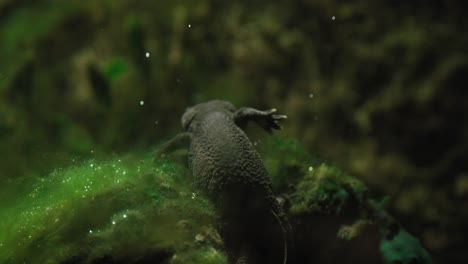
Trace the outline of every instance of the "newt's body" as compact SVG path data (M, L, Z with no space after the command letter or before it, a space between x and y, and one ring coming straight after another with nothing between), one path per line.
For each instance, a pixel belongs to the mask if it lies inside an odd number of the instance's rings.
M182 118L182 125L186 132L177 136L178 140L183 138L190 140L189 164L196 182L216 204L221 212L223 220L226 224L222 229L222 235L232 260L245 263L285 263L287 258L287 239L289 235L290 227L285 215L272 192L270 178L264 165L259 155L243 130L249 120L254 121L268 131L280 128L276 122L287 117L274 114L276 110L262 111L251 108L241 108L237 110L232 104L222 101L210 101L187 109Z

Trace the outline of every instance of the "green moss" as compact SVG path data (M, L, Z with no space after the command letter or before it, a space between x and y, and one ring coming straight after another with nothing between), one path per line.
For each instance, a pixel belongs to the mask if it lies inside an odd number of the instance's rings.
M394 264L399 263L403 264L410 263L421 263L426 264L432 263L431 259L428 253L422 246L418 239L414 237L402 229L391 239L384 239L381 241L380 248L385 264Z
M287 185L288 185L297 181L300 176L305 174L309 164L316 164L314 160L306 150L296 139L290 138L286 138L279 136L275 136L270 139L266 140L264 144L261 144L260 149L265 164L272 179L273 189L277 192L283 192Z
M352 201L363 202L367 192L366 186L358 180L344 173L338 168L319 161L310 155L304 147L295 139L276 136L262 144L260 150L266 166L272 178L272 184L276 193L287 191L288 185L294 185L294 194L292 194L292 202L291 213L296 214L318 211L336 214L340 213Z
M270 159L276 160L282 162L278 164L285 164L282 166L294 166L301 165L312 160L312 158L302 144L297 140L293 138L287 138L279 136L275 136L265 142L265 144L261 145L261 151L264 153L265 159Z
M11 194L8 198L10 202L0 212L1 223L0 240L0 262L19 262L58 263L74 257L89 261L96 259L107 258L129 262L136 261L134 258L156 253L169 258L174 255L183 256L195 254L200 261L194 263L212 263L225 257L209 240L203 245L196 243L195 236L206 232L217 233L212 227L216 224L217 215L210 202L199 193L185 176L185 168L166 162L153 163L151 155L143 155L135 154L122 157L100 158L79 163L64 169L57 169L45 177L33 180L32 189L22 194Z
M334 214L338 214L353 201L362 202L367 191L367 189L360 181L345 174L337 168L323 163L316 167L310 166L307 173L301 181L296 185L297 191L293 198L293 204L291 208L292 213L297 214L317 211Z
M350 241L351 240L356 237L360 235L367 225L371 224L370 223L369 221L361 219L360 219L356 221L351 225L342 225L339 230L337 236L342 239Z
M203 249L184 252L183 254L178 254L173 256L170 262L172 264L196 263L217 264L224 264L228 263L226 256L215 249L211 247L208 247Z

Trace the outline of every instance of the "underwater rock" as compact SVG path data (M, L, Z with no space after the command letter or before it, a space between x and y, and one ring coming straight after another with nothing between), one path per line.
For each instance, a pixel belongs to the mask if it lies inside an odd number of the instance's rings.
M154 263L160 261L168 263L226 263L222 243L215 242L217 231L212 227L216 225L218 216L210 202L191 185L182 167L166 162L154 163L151 154L137 154L79 162L67 168L56 170L46 177L30 179L22 193L2 192L2 196L9 201L0 212L1 221L0 240L0 263ZM200 233L204 238L203 243L199 243L194 239ZM190 223L182 227L182 222Z
M0 230L0 263L149 263L159 262L172 263L228 263L228 257L224 250L226 246L222 238L223 221L214 205L196 188L185 167L163 160L153 161L153 153L135 154L79 161L66 168L58 168L45 177L24 179L2 188L2 204ZM290 170L290 175L272 175L273 178L286 177L292 187L278 186L292 191L283 197L290 202L289 217L294 227L295 245L299 253L295 263L324 260L318 252L322 250L329 256L332 249L339 250L335 257L346 256L351 261L370 262L380 258L387 263L410 263L416 261L431 263L430 257L418 240L398 225L394 219L383 210L383 206L370 199L367 188L359 181L347 175L337 168L304 156L306 152L300 149L294 141L276 138L264 144L284 144L280 147L288 154L288 158L272 162L277 152L263 153L271 166L281 164L276 170L270 170L275 174ZM366 252L359 258L354 255L359 250ZM381 228L382 233L372 231L374 226ZM354 221L353 225L345 225L349 220ZM323 233L325 229L332 232Z
M287 176L291 185L289 195L291 204L289 215L295 231L298 260L307 262L318 261L329 263L339 261L347 263L378 263L382 261L387 264L404 263L431 263L431 259L428 253L417 239L404 230L396 220L386 212L385 206L388 202L388 197L383 198L379 203L372 199L368 188L359 180L347 174L335 166L329 165L311 157L295 141L285 140L280 144L280 139L276 138L268 144L281 145L281 149L287 154L287 158L278 160L277 164L271 163L275 174L289 171L295 174ZM278 154L266 152L266 159L276 158ZM338 239L345 240L348 244L342 244ZM330 238L334 231L337 239ZM275 168L279 163L282 168ZM271 149L270 145L263 149ZM353 224L346 224L351 220ZM317 250L311 249L315 245Z

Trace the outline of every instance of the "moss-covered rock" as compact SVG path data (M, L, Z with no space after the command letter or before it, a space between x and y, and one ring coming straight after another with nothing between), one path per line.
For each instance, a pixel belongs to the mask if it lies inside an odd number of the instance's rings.
M1 223L0 240L0 263L89 263L100 260L106 263L143 263L152 259L166 260L172 263L186 263L187 258L196 263L226 263L226 258L222 251L222 241L217 234L217 215L211 203L194 188L182 167L166 162L153 163L151 155L134 154L122 157L100 158L76 163L68 168L58 169L44 177L27 180L34 188L21 193L11 192L8 198L10 203L5 205L0 212Z
M228 263L218 231L221 226L216 209L194 185L188 171L180 160L188 154L182 150L167 156L171 160L154 160L151 153L139 153L108 157L98 154L91 160L75 161L68 167L56 169L49 174L41 177L19 178L2 189L0 220L0 262L69 263L152 263L157 260L166 263ZM381 230L377 239L369 240L374 246L369 254L374 257L350 258L354 260L374 262L380 244L381 259L386 263L409 262L414 258L430 264L430 257L416 238L410 235L385 211L384 202L378 203L371 199L367 187L360 181L348 175L338 168L319 161L311 156L295 139L275 137L261 143L261 150L277 190L284 191L285 205L294 229L295 244L299 251L290 253L300 261L332 261L316 254L320 249L329 247L330 243L345 251L367 238L375 226ZM316 236L316 232L322 232L319 219L327 219L331 233L326 233L326 238ZM317 245L317 241L322 241L311 252L310 245ZM349 243L340 245L340 240Z
M296 140L277 137L266 142L262 149L268 167L279 190L287 190L289 199L289 215L296 230L295 234L297 238L298 258L305 262L310 261L335 262L343 259L338 256L344 252L355 250L347 256L340 255L344 258L349 258L350 262L373 263L380 261L387 263L431 263L431 258L418 239L408 233L386 210L389 198L385 197L379 202L375 201L364 183L335 166L322 162L317 158L313 158ZM323 253L319 250L312 252L309 245L315 245L319 248L328 248L329 252ZM321 230L321 222L324 218L327 223L326 231ZM375 245L365 249L359 247L359 243ZM368 254L368 257L356 258L360 254ZM332 250L336 250L337 257L330 257L335 255ZM316 237L317 234L328 237ZM292 185L287 188L282 184ZM359 250L365 250L360 253L355 253ZM350 244L341 244L345 241ZM335 235L335 239L329 237Z

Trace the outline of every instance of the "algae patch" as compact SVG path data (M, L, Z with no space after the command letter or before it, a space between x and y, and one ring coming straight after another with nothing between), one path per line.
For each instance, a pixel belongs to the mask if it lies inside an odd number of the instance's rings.
M131 263L147 259L158 259L180 264L180 260L191 258L200 261L194 263L222 263L227 261L222 251L222 241L215 239L217 214L209 201L193 187L184 168L167 162L154 163L150 154L136 155L90 160L62 169L57 169L45 177L34 179L32 189L8 198L12 202L6 202L0 213L2 221L0 235L0 263L65 263L71 261L75 263L88 263L93 261L120 262ZM197 235L207 238L202 241L196 241Z
M383 239L380 245L380 250L382 254L385 264L401 263L403 264L416 263L432 263L431 259L427 251L423 247L417 238L411 235L407 232L402 229L391 239Z

